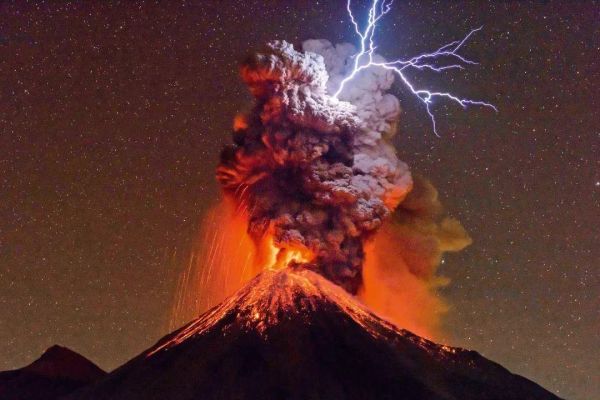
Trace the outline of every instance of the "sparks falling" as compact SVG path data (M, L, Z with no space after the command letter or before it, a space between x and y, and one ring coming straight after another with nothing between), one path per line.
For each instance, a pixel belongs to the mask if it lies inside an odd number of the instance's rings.
M350 19L356 33L360 38L360 50L354 57L353 69L351 73L341 81L340 86L334 94L335 99L339 97L348 82L353 80L357 73L371 67L378 67L390 70L397 74L406 87L424 104L432 123L433 131L438 138L436 119L431 109L434 99L439 98L445 99L458 104L465 109L470 105L476 105L490 108L497 112L497 108L493 105L484 101L461 98L449 92L441 92L424 89L418 89L407 77L403 72L410 69L427 70L438 72L454 69L464 69L464 65L476 65L477 63L457 53L474 33L482 29L481 27L472 30L461 40L454 41L444 45L433 52L421 54L406 60L399 59L387 62L377 62L373 57L376 49L375 40L376 24L391 10L392 0L373 0L368 15L368 20L366 26L362 31L352 12L351 0L347 1L347 9ZM451 60L455 63L439 64L441 59Z

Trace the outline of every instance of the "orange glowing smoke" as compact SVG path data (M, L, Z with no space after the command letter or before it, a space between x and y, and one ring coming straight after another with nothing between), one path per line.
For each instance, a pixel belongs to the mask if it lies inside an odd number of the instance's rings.
M439 288L447 284L450 280L439 275L437 271L444 253L460 251L471 243L470 237L458 220L445 216L435 188L429 181L419 176L414 176L414 184L412 190L390 218L377 233L373 240L366 245L366 260L363 271L363 286L358 295L365 304L400 327L427 338L437 340L441 339L441 318L449 308L437 292Z
M187 266L178 283L174 308L169 323L169 329L177 328L227 298L263 270L276 270L288 266L291 262L306 263L313 259L312 253L306 248L300 246L294 247L280 248L275 244L270 229L258 243L251 239L247 232L248 223L245 201L226 197L206 213L202 221L200 234Z
M449 281L438 275L437 270L444 252L460 250L471 243L471 239L457 220L444 216L437 192L431 183L421 177L415 177L413 189L391 217L365 246L366 255L363 270L363 283L357 295L360 300L380 316L420 336L436 340L441 339L440 320L448 307L438 293L438 289ZM208 211L204 218L200 238L179 284L176 301L169 328L174 329L194 318L234 293L260 272L285 268L292 262L311 263L315 257L310 250L299 245L282 247L275 242L271 226L259 241L255 241L248 235L248 216L245 200L226 198Z
M363 271L363 286L358 294L359 298L379 315L401 328L406 329L420 336L430 339L440 339L440 317L449 309L443 300L437 293L437 288L445 284L446 280L440 277L424 279L411 274L401 248L398 244L398 238L392 226L385 223L372 242L366 245L366 258Z
M209 210L205 215L201 224L201 230L188 264L181 277L177 287L175 303L169 326L171 330L189 321L235 292L260 271L256 266L257 253L254 243L247 233L246 211L242 204L238 205L228 199L224 199Z
M259 254L265 254L265 259L258 259L258 266L261 270L265 269L274 270L285 268L292 262L301 263L308 263L314 258L310 250L299 246L298 247L280 248L274 243L273 235L268 232L262 240L262 244L259 244L259 248L264 250L259 250Z
M245 115L243 114L238 114L234 117L233 128L234 132L237 132L248 128L248 123Z

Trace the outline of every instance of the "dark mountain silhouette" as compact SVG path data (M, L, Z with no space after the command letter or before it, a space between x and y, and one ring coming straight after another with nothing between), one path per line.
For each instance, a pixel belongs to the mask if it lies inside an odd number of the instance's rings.
M119 400L266 399L293 399L496 400L558 400L556 396L534 383L507 370L473 351L439 345L397 328L376 316L342 289L312 271L287 269L277 272L267 271L257 277L232 297L182 328L160 340L157 344L113 372L97 384L85 388L68 397L69 400Z
M20 369L0 372L0 400L54 400L84 386L97 381L107 374L86 358L64 347L56 345L51 347L38 359L29 365Z

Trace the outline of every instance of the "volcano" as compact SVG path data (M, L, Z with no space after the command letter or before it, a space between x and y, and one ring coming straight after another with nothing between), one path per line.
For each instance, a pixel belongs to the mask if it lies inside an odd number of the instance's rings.
M55 400L77 389L97 381L107 374L86 358L75 352L65 347L55 345L46 350L43 355L28 366L15 370L0 372L0 400Z
M437 344L400 329L376 316L343 289L310 270L287 268L283 270L264 272L231 297L180 329L165 337L152 347L110 374L100 382L70 396L70 400L166 399L177 400L208 399L315 399L476 400L554 400L558 398L538 385L471 351Z

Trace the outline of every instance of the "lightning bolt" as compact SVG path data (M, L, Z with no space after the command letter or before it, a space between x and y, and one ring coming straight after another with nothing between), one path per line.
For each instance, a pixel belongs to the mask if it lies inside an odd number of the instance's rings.
M367 26L362 31L353 14L351 6L351 0L347 0L347 9L350 19L356 33L360 38L360 51L353 56L354 60L352 72L342 80L339 87L333 96L337 99L348 83L361 71L371 67L379 67L392 71L398 75L401 81L424 105L432 123L434 134L438 136L436 120L431 108L434 100L439 98L454 102L465 108L471 105L483 106L498 111L495 105L482 101L462 98L448 92L440 92L417 88L407 77L404 72L410 69L440 72L453 69L464 69L464 65L474 65L479 64L463 56L458 53L461 48L470 38L474 34L482 29L481 27L472 30L461 40L456 40L444 45L433 52L424 53L406 60L399 59L387 62L376 62L373 58L376 47L374 38L377 24L391 9L393 0L373 0L368 15ZM446 64L440 65L440 61L447 60Z

